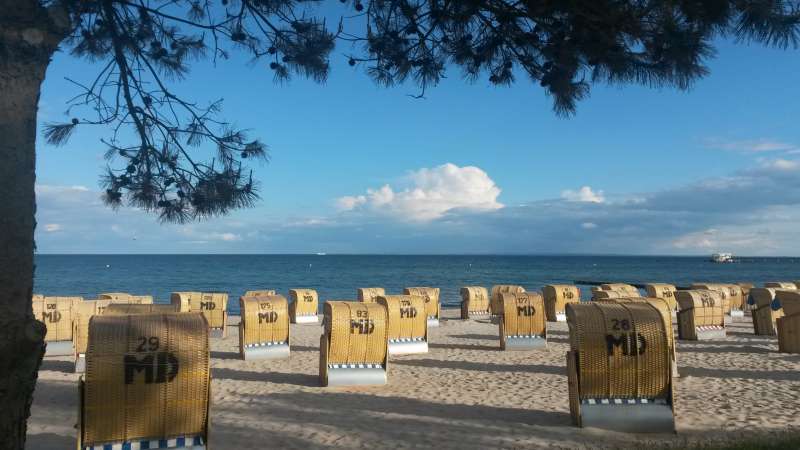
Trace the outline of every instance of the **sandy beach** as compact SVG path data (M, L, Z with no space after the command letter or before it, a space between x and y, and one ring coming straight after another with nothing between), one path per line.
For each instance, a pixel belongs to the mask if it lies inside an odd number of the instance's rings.
M730 325L726 340L699 342L678 341L679 377L676 381L677 435L634 435L577 428L570 423L564 355L568 348L568 333L566 323L549 324L549 350L533 352L500 352L497 326L485 322L458 320L457 310L445 310L441 327L430 330L430 353L391 358L388 386L365 388L321 388L318 379L320 326L292 325L292 354L289 360L246 362L239 359L237 329L231 325L225 340L212 339L212 395L210 449L296 448L301 449L334 447L361 448L620 448L652 446L681 447L689 442L733 440L800 427L800 355L779 354L775 337L754 336L750 319ZM74 448L78 393L71 357L46 358L40 371L28 431L28 449Z

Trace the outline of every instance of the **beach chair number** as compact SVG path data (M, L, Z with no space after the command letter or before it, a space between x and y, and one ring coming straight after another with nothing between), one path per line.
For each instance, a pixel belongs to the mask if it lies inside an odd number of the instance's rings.
M278 318L278 313L274 311L270 311L272 312L262 313L258 313L258 316L259 324L266 323L273 323L277 322Z
M365 318L359 319L352 319L350 328L351 334L371 334L374 332L375 324L371 319ZM363 312L358 310L357 314ZM362 311L364 312L366 315L366 311Z
M313 302L314 300L313 296L311 295L304 295L303 298L304 301L307 302Z
M179 370L179 364L178 360L172 352L157 351L160 346L160 341L158 337L139 337L140 343L136 350L138 353L148 353L140 358L133 354L128 354L124 356L125 379L125 384L133 384L137 373L144 372L144 380L145 384L164 383L173 381Z
M664 297L667 298L673 297L673 292L669 289L665 289L662 291Z
M705 295L701 297L701 302L704 308L705 307L714 307L715 305L715 300L712 298Z
M565 299L573 299L574 295L575 294L571 291L573 290L564 290L563 295Z
M203 302L202 300L200 303L200 309L203 310L213 310L217 307L216 306L215 302L211 301Z
M647 343L644 337L638 333L630 332L628 333L623 333L618 337L611 334L606 335L608 356L613 356L615 347L620 347L624 356L632 356L644 354L647 347Z
M271 310L272 308L272 307L271 303L264 302L266 303L260 303L259 305L261 310Z

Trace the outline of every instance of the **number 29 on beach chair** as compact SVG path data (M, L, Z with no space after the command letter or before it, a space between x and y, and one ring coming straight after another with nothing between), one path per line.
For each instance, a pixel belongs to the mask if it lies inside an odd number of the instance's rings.
M290 332L288 302L284 296L277 295L270 296L240 297L240 304L239 345L241 358L245 360L280 359L290 357Z
M351 301L326 301L324 308L324 331L320 338L320 355L319 378L322 386L383 385L387 383L388 355L387 311L385 306L375 303L367 303Z
M542 296L537 293L529 292L521 293L502 293L503 309L500 315L499 329L501 350L533 350L546 348L547 342L546 320Z

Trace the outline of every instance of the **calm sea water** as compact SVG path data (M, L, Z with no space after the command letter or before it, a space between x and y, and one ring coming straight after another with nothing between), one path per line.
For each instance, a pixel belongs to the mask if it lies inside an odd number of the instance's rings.
M116 291L155 296L156 301L167 302L171 291L217 291L229 293L229 311L238 312L238 299L246 290L275 289L286 296L289 288L311 288L317 290L321 299L354 299L357 287L385 287L389 293L401 293L405 286L440 286L442 305L456 305L460 301L459 288L468 285L519 284L530 290L539 290L543 285L553 283L572 283L577 280L643 283L661 281L683 286L695 282L743 282L788 281L800 279L800 258L744 258L737 264L714 264L705 258L683 257L559 256L460 256L318 255L36 255L37 266L34 292L46 295L72 295L94 298L98 293Z

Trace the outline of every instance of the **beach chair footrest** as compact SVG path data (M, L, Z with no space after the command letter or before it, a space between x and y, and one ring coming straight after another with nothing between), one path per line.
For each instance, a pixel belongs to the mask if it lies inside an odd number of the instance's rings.
M295 318L295 323L298 324L315 324L319 323L319 320L317 315L297 315Z
M387 384L387 376L385 368L380 366L369 368L361 368L344 365L329 365L327 369L327 386L352 386L375 385L383 385Z
M46 342L46 349L45 356L70 356L74 355L73 345L72 341L53 341L49 342Z
M282 342L280 343L266 343L244 346L243 351L243 360L264 360L285 359L290 357L290 347L288 343Z
M411 339L407 340L389 340L388 345L388 351L389 355L404 355L411 354L428 353L428 342L422 339Z
M207 449L201 436L188 436L169 439L139 440L120 442L107 443L83 446L83 450L115 450L119 449L130 450L161 449L203 450Z
M547 340L542 336L507 336L505 343L505 351L520 351L542 349L547 347Z
M638 399L621 399L612 400L605 399L593 401L581 400L581 427L589 427L621 432L646 433L673 433L675 429L674 416L671 406L664 401L658 402L651 400L644 404Z
M697 340L722 339L726 338L726 331L724 327L696 327Z

